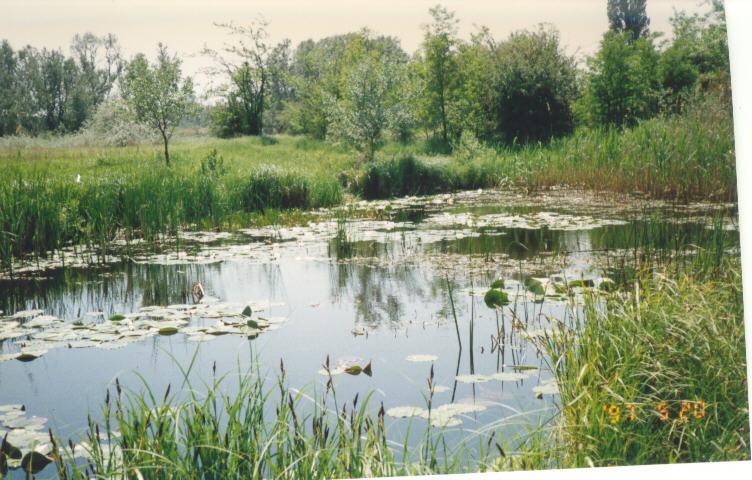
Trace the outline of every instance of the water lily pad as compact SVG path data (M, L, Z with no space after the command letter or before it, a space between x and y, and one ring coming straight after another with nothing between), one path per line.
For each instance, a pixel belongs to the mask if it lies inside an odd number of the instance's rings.
M174 326L164 326L166 327L162 327L158 330L158 334L167 336L172 335L178 333L178 328Z
M570 288L590 288L594 287L594 281L590 279L580 279L576 280L573 280L567 283Z
M32 473L36 473L42 470L47 465L52 462L52 459L46 455L40 453L35 450L33 450L24 455L21 461L22 468L26 471L31 471Z
M502 381L517 381L529 378L530 374L521 372L499 372L490 376L492 379Z
M438 360L438 356L427 354L416 354L412 355L406 356L406 360L412 362L433 362Z
M57 317L49 315L40 315L25 323L24 326L27 328L41 328L46 327L52 324L61 321Z
M32 361L38 358L47 353L47 350L43 349L22 349L15 359L23 362L27 362Z
M543 382L539 385L533 388L533 392L539 395L554 395L559 393L558 385L555 380L549 380Z
M485 383L493 379L489 376L477 374L469 374L467 375L460 375L455 377L456 380L463 383Z
M17 312L10 317L16 319L29 319L35 317L44 313L44 310L35 309L33 310L25 310Z
M406 418L416 416L423 417L424 415L427 416L428 412L424 409L419 407L409 406L402 406L400 407L394 407L386 410L386 414L392 417L401 418Z

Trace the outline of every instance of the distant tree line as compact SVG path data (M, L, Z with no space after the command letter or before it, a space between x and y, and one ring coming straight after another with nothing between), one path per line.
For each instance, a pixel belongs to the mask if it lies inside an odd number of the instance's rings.
M68 57L58 50L38 49L28 46L14 51L8 41L0 42L0 135L6 135L23 133L36 134L43 132L67 133L77 131L92 114L96 108L110 93L122 71L124 64L117 38L113 35L98 37L90 33L73 37Z
M423 42L413 56L403 51L397 38L377 35L368 30L304 41L294 48L289 40L271 44L263 21L244 26L218 23L232 41L219 49L205 48L203 53L215 61L209 72L215 81L210 92L215 101L208 114L214 134L223 137L285 132L351 144L369 161L388 137L405 142L419 134L439 151L450 151L462 138L493 144L541 143L570 132L579 125L624 127L659 114L679 113L698 93L713 90L730 99L728 48L723 3L713 0L710 11L705 15L678 13L672 18L673 38L670 42L650 32L645 0L606 0L609 28L585 68L563 49L557 30L548 24L516 32L504 40L495 39L487 28L481 28L467 40L459 38L456 15L440 5L430 9L430 22L423 27ZM182 76L179 59L160 47L158 63L150 65L142 54L123 62L115 37L86 35L74 38L68 58L58 51L26 47L15 52L6 41L0 49L0 134L70 132L80 128L117 85L125 112L161 135L168 161L167 143L176 123L192 111L193 95L191 80Z

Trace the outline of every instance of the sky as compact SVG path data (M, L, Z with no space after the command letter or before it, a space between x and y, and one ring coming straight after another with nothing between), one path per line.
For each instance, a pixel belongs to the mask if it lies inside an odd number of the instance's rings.
M239 24L247 23L261 16L271 23L268 28L273 43L288 37L295 46L301 41L354 31L366 26L374 32L399 37L403 48L411 54L418 48L422 38L421 26L429 21L428 8L439 3L454 11L460 21L460 37L467 38L480 24L489 27L495 38L502 39L518 29L534 28L538 23L551 23L560 31L561 41L567 52L582 57L593 53L597 49L602 33L607 29L606 0L203 0L0 0L0 38L9 40L14 47L29 44L36 47L61 48L67 53L73 34L90 31L98 35L110 33L117 34L126 57L142 51L153 56L159 41L184 57L184 72L196 76L198 85L204 84L200 71L210 61L198 54L203 46L220 47L227 37L214 23L232 21ZM702 13L708 9L702 0L647 0L647 11L651 21L651 30L670 34L670 18L676 9Z

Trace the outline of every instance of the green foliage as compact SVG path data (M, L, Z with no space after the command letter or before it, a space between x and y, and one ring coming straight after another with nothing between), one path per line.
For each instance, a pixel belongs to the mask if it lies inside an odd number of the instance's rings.
M587 78L585 95L582 99L586 115L593 124L602 125L633 125L639 120L649 118L658 112L660 93L657 72L659 57L651 39L641 38L633 41L628 34L608 32L603 37L600 50L589 62L590 71Z
M329 112L329 126L328 136L334 140L342 140L358 149L367 161L372 161L376 150L384 142L384 132L388 129L398 132L405 128L405 124L409 122L409 112L401 89L405 82L403 67L384 59L371 57L363 60L350 71L341 100L333 100Z
M608 0L607 7L607 14L611 31L618 33L627 33L632 41L648 36L649 28L650 21L646 12L646 0Z
M216 148L210 151L206 158L201 161L200 170L202 175L210 177L219 177L225 174L226 172L223 159Z
M106 99L122 69L119 47L115 36L111 34L101 37L88 33L74 37L71 47L72 56L67 57L59 50L36 49L28 46L14 52L10 44L4 40L0 45L0 136L26 133L34 135L45 132L66 133L78 131L100 103Z
M499 289L491 288L485 293L484 298L484 302L488 308L494 309L504 307L502 306L507 305L510 303L507 293Z
M290 100L286 103L282 116L291 126L293 132L307 134L318 139L326 139L332 121L331 110L332 104L345 100L349 88L353 87L351 80L352 72L355 68L364 68L364 64L399 66L407 64L407 56L399 45L399 40L393 37L376 36L366 29L358 32L328 37L317 41L309 40L302 42L294 52L290 69L291 80L293 92ZM406 93L406 85L402 84L398 87ZM395 128L399 119L395 118ZM383 124L382 129L389 128Z
M562 414L560 435L551 448L560 448L562 463L568 466L601 466L617 464L644 464L749 459L749 416L747 402L746 370L741 273L739 262L727 262L707 274L667 271L660 275L648 273L639 279L639 286L627 293L611 295L606 306L594 300L589 302L585 313L587 320L576 326L576 330L553 336L545 343L561 394ZM705 416L698 420L690 409L684 421L679 417L682 401L705 402ZM670 417L663 422L657 410L663 401ZM618 417L605 412L612 404L621 411ZM628 405L635 406L635 418L630 421Z
M175 56L170 57L165 46L159 43L157 63L150 65L143 54L137 55L127 66L125 75L121 83L122 94L130 112L137 122L145 124L160 134L164 144L164 159L168 166L170 162L168 144L175 128L192 107L193 85L190 77L183 79L180 67L182 62Z
M441 5L437 5L429 10L433 22L426 26L421 50L422 58L421 72L424 87L420 113L422 121L426 127L435 131L438 130L441 140L448 146L450 139L450 131L452 127L449 123L449 111L458 87L457 47L459 43L457 36L457 21L454 14Z
M508 40L502 43L494 50L489 98L494 135L510 143L515 141L522 142L546 140L570 132L573 126L571 106L577 94L577 73L574 58L566 55L559 44L559 34L555 29L540 27L536 32L523 31L512 34Z
M267 23L263 21L257 24L251 24L247 26L240 26L230 23L216 25L225 30L227 34L238 38L237 44L225 46L221 52L208 48L204 48L204 54L212 58L218 66L210 72L216 76L226 76L226 82L214 92L223 97L223 101L213 109L212 120L213 131L219 136L226 137L237 135L262 135L267 98L267 88L270 77L270 49L268 43Z
M117 99L103 101L98 105L95 111L85 123L82 133L86 140L97 145L112 146L120 146L135 145L151 139L156 139L154 132L146 126L135 122L122 101Z
M420 161L411 155L406 155L396 159L378 161L367 166L360 186L363 197L367 199L388 198L397 196L422 195L451 190L451 180L446 169Z

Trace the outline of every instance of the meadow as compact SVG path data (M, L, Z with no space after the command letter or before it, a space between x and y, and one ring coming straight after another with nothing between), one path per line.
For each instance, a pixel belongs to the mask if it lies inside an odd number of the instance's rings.
M14 260L29 254L42 256L68 245L87 244L106 254L114 238L154 240L192 228L228 230L268 222L267 214L279 219L279 211L306 210L339 205L348 197L376 199L484 188L515 188L527 194L558 187L619 192L675 201L735 201L736 183L732 119L728 108L712 97L681 114L653 118L625 130L584 128L550 143L492 148L478 143L457 145L452 155L435 154L429 142L418 138L409 143L388 142L373 162L365 162L349 147L303 137L285 135L223 139L188 132L174 141L172 167L163 166L159 145L145 144L127 147L105 147L83 144L70 137L55 139L6 137L0 144L0 161L3 171L0 188L0 263L9 270Z

